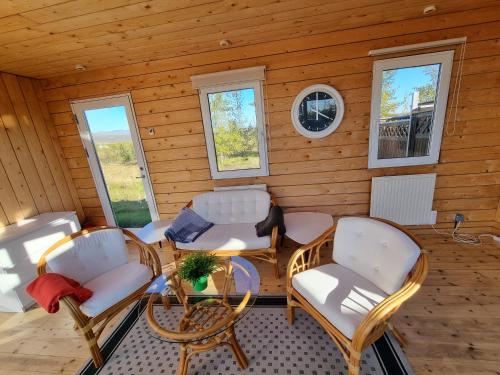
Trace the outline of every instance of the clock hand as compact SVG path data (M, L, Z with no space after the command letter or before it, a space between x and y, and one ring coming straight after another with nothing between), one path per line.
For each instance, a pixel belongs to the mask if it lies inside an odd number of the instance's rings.
M318 108L318 92L316 92L316 108ZM316 113L316 121L320 120L319 119L318 116L319 112L317 110Z
M313 106L312 109L315 113L316 111L316 119L318 119L318 115L319 115L333 121L333 119L327 116L320 112L316 109Z
M333 119L327 116L320 112L318 112L319 115L333 121Z

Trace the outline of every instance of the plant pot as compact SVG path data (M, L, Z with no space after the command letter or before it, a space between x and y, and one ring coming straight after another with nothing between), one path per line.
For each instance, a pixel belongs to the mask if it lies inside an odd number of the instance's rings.
M206 289L208 284L208 276L201 276L197 281L192 283L192 286L194 290L200 292Z

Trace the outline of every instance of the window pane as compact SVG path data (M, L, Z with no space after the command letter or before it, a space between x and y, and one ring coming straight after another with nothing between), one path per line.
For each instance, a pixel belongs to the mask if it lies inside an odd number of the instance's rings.
M418 66L383 71L381 94L381 108L379 121L378 158L383 159L428 156L430 152L430 145L441 64Z
M103 176L117 226L125 228L140 228L152 221L146 198L144 186L142 179L136 179L144 172L140 170L137 160L124 105L123 106L86 110L85 114Z
M220 92L207 94L209 103L212 128L216 153L217 167L219 171L259 169L260 165L258 135L256 120L256 114L254 92L253 88L246 88L233 91Z

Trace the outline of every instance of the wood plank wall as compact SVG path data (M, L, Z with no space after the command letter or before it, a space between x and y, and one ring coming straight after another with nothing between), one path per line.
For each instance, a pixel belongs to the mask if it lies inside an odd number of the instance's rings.
M58 137L45 103L41 99L41 89L39 83L35 80L4 73L0 73L0 227L14 223L24 218L51 211L76 211L83 220L83 211L60 145Z
M500 231L500 198L499 200L497 210L496 212L495 223L494 225L496 229Z
M492 229L495 225L500 187L500 8L496 5L448 14L417 18L267 42L257 42L253 45L135 64L52 78L42 81L45 97L84 210L91 223L104 223L104 217L69 105L71 99L95 97L131 91L160 214L164 218L171 218L195 193L210 190L216 185L266 183L280 204L288 211L316 210L338 215L365 215L369 214L370 186L372 176L436 172L438 176L434 204L440 226L450 226L456 212L464 213L467 226ZM373 58L367 56L368 50L464 36L468 36L456 125L450 125L444 136L439 165L374 169L367 170L368 136ZM248 67L267 65L266 105L269 128L268 144L271 176L262 178L216 181L210 178L198 96L189 83L191 75ZM344 120L334 134L322 140L309 140L297 134L293 129L290 118L290 108L296 94L303 88L316 83L333 85L343 95L346 108ZM458 55L457 51L450 93L454 90ZM150 136L147 128L154 128L155 134Z

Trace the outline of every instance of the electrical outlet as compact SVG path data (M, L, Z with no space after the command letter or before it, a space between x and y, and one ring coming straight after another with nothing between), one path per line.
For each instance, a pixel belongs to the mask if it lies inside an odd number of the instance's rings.
M455 223L464 222L465 220L464 215L459 213L456 213L455 218Z

